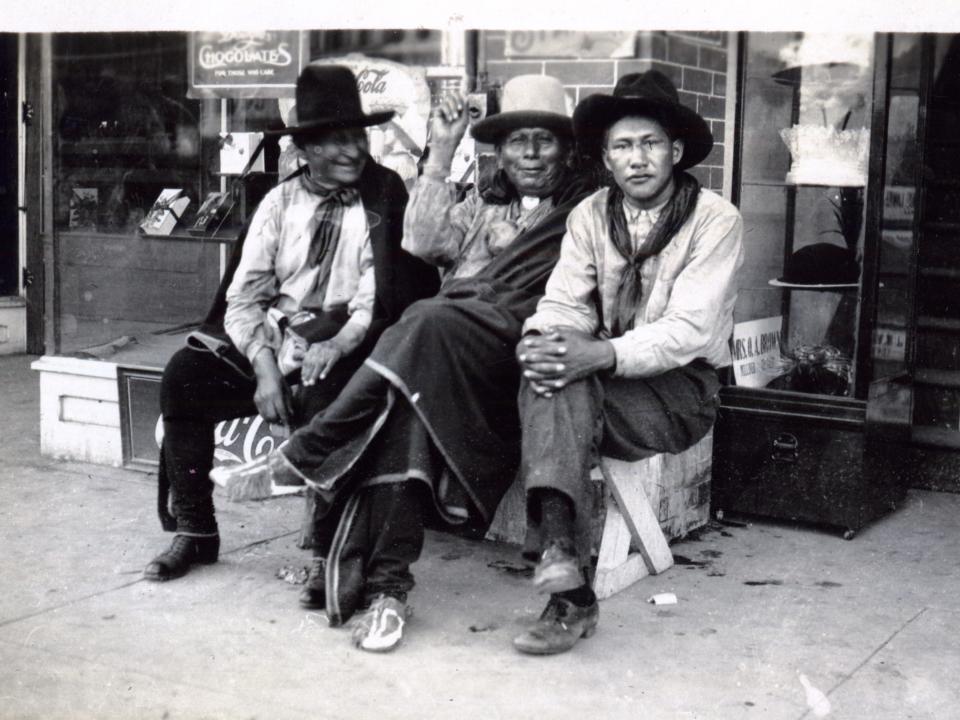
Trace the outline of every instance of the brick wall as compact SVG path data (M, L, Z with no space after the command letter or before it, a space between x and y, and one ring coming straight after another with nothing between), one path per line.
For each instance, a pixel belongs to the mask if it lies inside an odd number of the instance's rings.
M593 93L610 93L619 76L656 68L669 77L678 89L682 103L697 111L709 122L716 144L707 160L691 171L704 186L720 192L723 184L724 126L726 112L727 58L727 35L720 32L675 33L669 32L637 32L635 57L626 59L522 58L505 58L506 31L484 31L481 39L485 61L481 70L486 87L501 85L516 75L535 73L553 75L562 81L574 103Z

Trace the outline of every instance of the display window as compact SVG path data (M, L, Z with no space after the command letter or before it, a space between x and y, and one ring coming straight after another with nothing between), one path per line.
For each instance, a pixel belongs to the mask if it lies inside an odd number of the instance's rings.
M858 321L863 283L864 235L871 127L874 62L874 36L800 33L757 33L744 36L737 199L744 221L745 266L742 271L733 342L736 385L821 395L851 397L857 394Z
M399 115L388 127L371 129L371 152L377 160L395 169L412 185L426 139L426 122L432 98L463 67L442 71L444 33L430 30L333 30L278 33L99 33L53 35L51 81L53 173L52 217L55 238L53 352L104 357L104 346L115 350L160 335L182 332L202 320L214 296L233 242L262 195L300 165L299 153L288 138L263 141L263 131L283 127L295 112L292 84L272 86L267 80L254 89L215 83L231 71L224 64L246 50L264 50L274 41L277 57L293 62L324 61L348 62L358 75L364 102L384 102ZM197 67L206 72L204 85L197 80Z

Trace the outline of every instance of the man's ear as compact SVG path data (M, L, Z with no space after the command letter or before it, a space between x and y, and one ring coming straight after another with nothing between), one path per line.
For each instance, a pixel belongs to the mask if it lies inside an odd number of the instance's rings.
M683 155L684 147L684 142L680 139L672 141L672 152L673 164L675 165L679 162Z

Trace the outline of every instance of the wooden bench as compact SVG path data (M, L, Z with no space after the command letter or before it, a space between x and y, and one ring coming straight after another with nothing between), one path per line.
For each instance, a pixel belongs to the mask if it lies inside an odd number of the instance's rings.
M603 457L595 470L594 540L598 558L593 588L600 599L606 598L648 575L661 573L673 565L673 557L667 543L705 525L709 519L710 489L713 437L712 430L700 441L680 454L660 454L634 463ZM516 482L503 498L487 537L507 542L523 544L526 530L526 503L522 483Z

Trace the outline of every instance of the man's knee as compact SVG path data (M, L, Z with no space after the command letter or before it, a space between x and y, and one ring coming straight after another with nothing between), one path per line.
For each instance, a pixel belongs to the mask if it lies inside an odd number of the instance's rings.
M174 417L184 414L189 406L190 397L189 386L200 370L199 352L188 348L181 348L170 359L165 366L161 381L160 396L161 412L164 417Z

